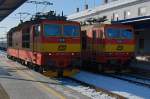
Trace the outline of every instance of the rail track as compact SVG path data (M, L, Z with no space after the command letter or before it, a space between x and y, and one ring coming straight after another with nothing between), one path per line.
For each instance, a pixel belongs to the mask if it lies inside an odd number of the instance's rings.
M105 76L115 78L129 82L135 84L150 88L150 78L145 77L141 76L133 75L134 74L129 74L115 73L110 74L112 73L95 73L103 76ZM93 89L97 92L102 92L109 95L109 96L114 97L117 99L126 99L126 98L120 95L116 94L104 89L100 88L97 87L88 83L81 81L78 80L74 78L70 77L64 77L64 79L68 79L80 84L84 86L89 87L92 89Z
M150 77L146 76L146 77L139 74L134 73L130 74L132 73L127 74L129 73L124 73L120 75L132 77L137 79L146 81L150 83Z
M130 74L120 74L122 73L115 74L117 73L109 74L104 73L102 74L101 75L114 78L129 82L130 83L131 83L139 85L150 88L150 79L145 77L142 77Z
M68 80L72 81L73 82L78 83L78 84L83 86L88 87L96 91L96 92L100 92L106 94L111 97L115 98L116 99L126 99L126 98L120 95L116 94L104 89L100 88L98 88L95 86L82 81L76 79L71 77L65 77L61 78L50 78L55 80L59 79L57 80L62 79L63 79L67 81ZM6 52L4 51L0 53L3 54L5 56L6 56ZM14 70L18 70L18 68L14 68Z

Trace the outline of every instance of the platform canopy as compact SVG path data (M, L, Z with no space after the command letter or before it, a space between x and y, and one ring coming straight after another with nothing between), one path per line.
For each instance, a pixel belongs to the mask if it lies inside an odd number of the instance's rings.
M0 0L0 21L1 21L5 18L15 10L26 1L28 0Z

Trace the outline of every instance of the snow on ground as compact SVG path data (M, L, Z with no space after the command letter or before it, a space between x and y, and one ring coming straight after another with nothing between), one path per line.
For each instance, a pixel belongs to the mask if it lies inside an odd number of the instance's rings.
M4 51L0 50L0 56L7 57L7 53Z
M137 56L136 59L140 61L145 61L149 62L150 60L150 56Z
M109 77L107 77L99 75L93 74L86 72L80 71L82 72L80 72L73 77L79 80L84 81L88 83L92 84L98 87L103 88L117 94L121 95L130 99L150 99L150 88L145 87L138 85L133 84L126 81L124 81L117 79Z
M115 97L108 96L107 94L100 92L96 92L95 89L92 89L88 87L83 86L77 83L67 79L62 79L58 81L60 82L66 87L68 87L78 92L82 93L82 94L87 96L93 99L115 99Z

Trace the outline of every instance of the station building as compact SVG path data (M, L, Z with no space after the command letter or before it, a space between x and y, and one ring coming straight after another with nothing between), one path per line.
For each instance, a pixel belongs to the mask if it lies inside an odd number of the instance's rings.
M85 7L85 10L81 11L80 12L78 8L77 11L77 12L73 14L68 16L69 21L70 20L79 21L81 22L84 21L88 18L97 18L101 17L106 16L109 22L110 21L112 23L117 23L128 24L133 25L135 29L136 45L136 54L139 55L150 55L150 5L150 0L103 0L103 2L100 6L90 9L87 8L89 7Z

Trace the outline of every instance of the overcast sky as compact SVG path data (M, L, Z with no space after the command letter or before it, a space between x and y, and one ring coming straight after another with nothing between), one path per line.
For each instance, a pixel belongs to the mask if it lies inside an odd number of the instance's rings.
M89 8L94 8L94 5L96 6L100 5L101 1L102 0L95 0L95 3L94 2L94 0L46 0L53 3L54 4L50 6L38 5L38 12L46 12L50 10L56 10L58 14L62 12L63 10L64 12L64 14L67 15L74 13L75 13L77 7L81 9L79 10L83 10L83 6L85 3L85 1L88 5L89 3ZM9 29L17 25L20 21L19 14L16 13L23 12L27 12L31 14L31 15L27 15L23 15L22 19L27 20L31 17L32 14L33 16L35 14L36 10L36 6L33 4L25 3L15 11L1 22L0 23L0 37L4 36ZM46 1L44 0L35 0L38 1ZM32 1L36 1L34 0L29 0Z

